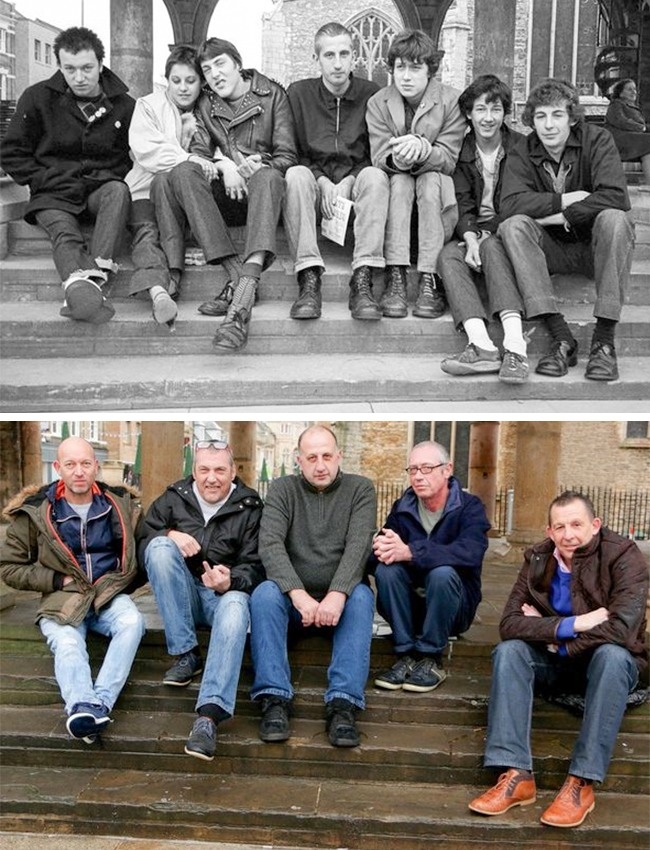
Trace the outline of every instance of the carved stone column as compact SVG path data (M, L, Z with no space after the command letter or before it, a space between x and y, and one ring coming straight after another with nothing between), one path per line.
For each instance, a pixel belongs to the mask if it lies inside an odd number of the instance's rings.
M153 0L111 0L110 8L111 56L110 68L129 86L129 94L134 98L149 94L153 88Z

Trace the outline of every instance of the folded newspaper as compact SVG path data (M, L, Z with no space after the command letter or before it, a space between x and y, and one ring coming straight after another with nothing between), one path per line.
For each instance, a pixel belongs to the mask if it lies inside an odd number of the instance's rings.
M321 225L321 232L323 236L341 245L344 245L350 213L353 207L353 202L338 195L334 212L334 216L330 218L323 218Z

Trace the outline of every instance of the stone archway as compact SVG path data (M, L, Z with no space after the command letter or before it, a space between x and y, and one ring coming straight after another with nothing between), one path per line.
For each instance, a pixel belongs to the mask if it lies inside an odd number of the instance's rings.
M198 44L205 40L211 18L219 0L163 0L169 14L172 26L175 43Z

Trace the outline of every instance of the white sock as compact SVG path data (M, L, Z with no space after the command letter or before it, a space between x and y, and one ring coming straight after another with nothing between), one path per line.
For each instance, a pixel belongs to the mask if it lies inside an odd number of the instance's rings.
M504 310L498 313L503 326L504 332L503 348L525 357L527 353L527 344L523 334L522 320L521 315L518 311L510 310Z
M160 285L153 285L149 290L149 294L152 301L154 301L156 296L160 293L164 293L166 292L165 288Z
M491 351L498 350L488 335L485 323L481 318L471 318L463 321L463 327L467 335L469 342L484 350Z

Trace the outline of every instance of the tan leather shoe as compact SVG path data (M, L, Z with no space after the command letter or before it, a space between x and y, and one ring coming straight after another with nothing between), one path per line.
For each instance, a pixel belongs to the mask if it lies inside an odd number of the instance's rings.
M595 798L592 782L569 774L563 785L552 804L545 810L540 819L543 824L565 828L574 827L582 824L586 817L595 808Z
M517 769L511 768L501 775L495 785L483 794L473 800L469 804L470 810L489 816L500 815L506 812L512 807L530 805L536 801L536 787L534 777L523 773Z

